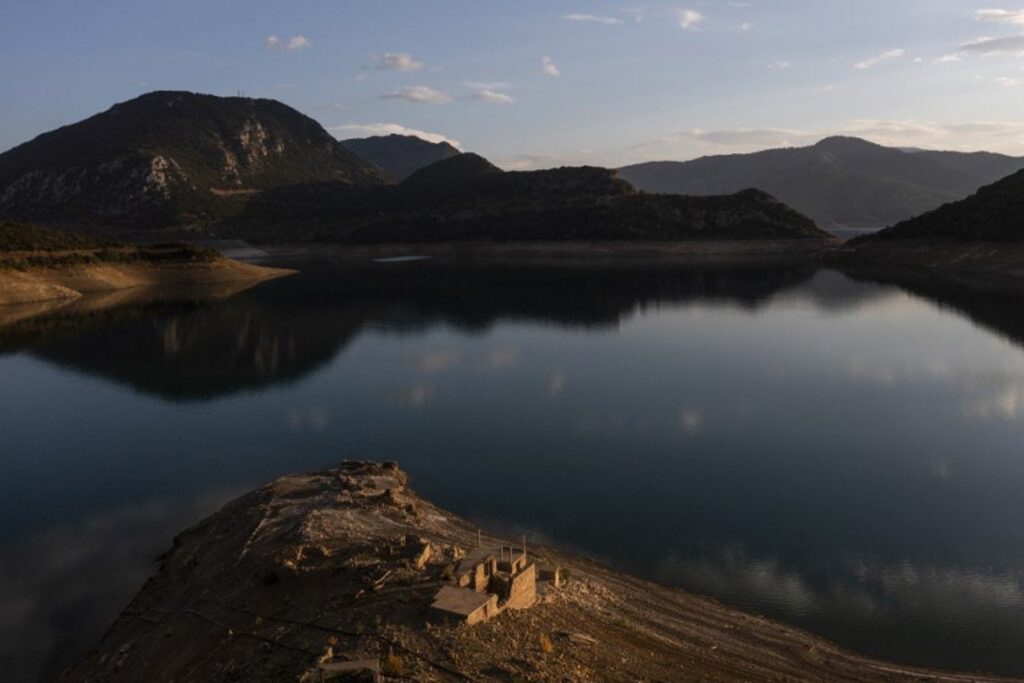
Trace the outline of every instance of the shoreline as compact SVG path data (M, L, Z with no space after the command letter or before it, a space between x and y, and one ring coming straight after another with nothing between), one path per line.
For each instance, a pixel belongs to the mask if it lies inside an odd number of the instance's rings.
M221 510L176 537L157 574L146 583L95 648L65 674L62 681L221 680L230 673L249 681L318 680L320 663L367 660L385 663L406 678L437 680L681 680L1008 681L1004 677L936 671L863 657L801 630L678 589L661 586L551 548L529 549L530 557L541 569L559 566L567 580L560 586L539 586L537 602L509 609L472 626L436 620L430 606L436 593L455 579L451 569L470 551L509 544L419 497L407 484L408 476L392 463L344 463L336 470L282 477L225 505Z
M838 245L838 239L797 239L791 240L676 241L672 242L626 241L503 242L440 242L361 245L329 243L261 244L255 245L268 255L259 261L296 258L319 257L335 260L371 260L412 256L477 261L511 260L522 261L563 261L682 260L729 260L737 258L786 258L810 256Z
M245 263L219 256L210 261L196 262L187 261L154 263L139 262L119 263L90 263L56 266L32 266L22 269L12 267L0 269L0 306L74 300L88 294L126 290L130 289L216 285L228 283L256 283L293 274L292 270Z
M843 267L866 271L899 268L906 268L950 274L985 276L1010 284L1019 283L1024 276L1024 244L1008 242L961 242L923 238L910 240L876 240L850 245L843 245L836 249L823 251L819 256L825 265Z
M937 240L907 240L849 245L835 239L659 242L604 242L598 241L467 243L423 243L375 245L353 245L326 243L258 244L260 256L245 260L255 263L288 263L311 259L322 259L340 263L361 262L399 263L404 261L433 260L457 263L514 263L543 266L640 265L647 263L676 263L682 265L734 265L743 263L808 261L825 267L865 274L889 275L896 271L987 280L992 288L1015 289L1024 286L1024 246L1011 243L968 243Z

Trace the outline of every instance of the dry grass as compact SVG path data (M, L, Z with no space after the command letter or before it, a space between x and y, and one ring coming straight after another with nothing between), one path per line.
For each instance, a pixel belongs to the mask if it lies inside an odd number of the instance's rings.
M387 676L394 677L401 677L405 676L405 665L403 659L392 651L388 654L383 663L382 668L382 673Z

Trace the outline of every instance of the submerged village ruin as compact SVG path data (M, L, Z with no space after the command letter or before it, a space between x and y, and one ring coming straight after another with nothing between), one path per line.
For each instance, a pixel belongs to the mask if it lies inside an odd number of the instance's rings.
M523 612L556 599L562 576L560 567L528 552L525 535L518 547L489 536L427 503L406 488L407 475L394 464L344 461L336 470L282 478L227 505L222 511L179 535L162 560L161 571L150 580L109 631L99 649L66 674L68 680L134 680L150 671L163 681L169 668L189 657L205 660L211 648L252 643L266 680L280 680L281 667L299 675L299 680L377 680L400 669L452 672L454 667L437 662L436 648L417 641L467 633L508 612ZM319 633L320 647L292 643L287 631ZM193 663L173 680L204 680ZM229 668L243 665L233 655L223 651L216 659ZM213 628L205 636L196 624L168 626L179 619ZM241 614L250 615L245 626L235 623ZM226 632L231 642L221 643Z
M538 569L537 563L529 560L524 535L521 549L503 545L499 547L496 558L494 551L483 547L478 547L461 560L454 574L456 585L445 585L440 588L431 607L434 613L442 617L454 618L469 625L473 625L496 616L506 609L526 609L532 607L537 600L539 579L554 588L560 587L560 567L548 566Z
M105 634L99 646L66 672L61 681L129 683L145 680L205 682L244 681L248 683L343 681L704 681L709 680L868 681L1001 680L972 673L970 679L869 659L792 627L608 569L597 562L545 547L530 549L493 536L424 499L407 487L407 475L393 463L345 462L335 469L282 477L225 505L220 511L178 535L159 568Z

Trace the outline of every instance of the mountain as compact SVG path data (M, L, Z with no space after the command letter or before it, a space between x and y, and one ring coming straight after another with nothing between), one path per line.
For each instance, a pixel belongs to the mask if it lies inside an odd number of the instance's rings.
M927 239L962 242L1024 242L1024 169L985 187L966 199L946 204L922 215L900 223L867 238L860 239L855 243L878 243L886 240L903 239Z
M249 224L233 226L247 237L269 241L324 241L362 243L466 241L677 240L790 239L827 237L812 221L763 192L750 189L729 196L695 197L641 193L609 169L591 167L561 168L536 171L504 172L476 154L465 153L423 168L398 185L357 190L335 183L321 183L267 192L253 202L244 218Z
M378 185L388 181L382 172L340 144L314 120L277 101L164 91L150 93L120 104L80 122L49 132L0 155L0 214L8 218L140 228L203 223L237 213L250 197L264 190L302 183L332 181L354 186Z
M686 162L663 161L638 164L619 169L620 176L643 190L691 195L726 194L752 186L763 190L808 216L827 229L850 227L882 227L906 219L968 195L984 185L1024 167L1024 159L989 153L968 153L907 150L886 147L853 137L830 137L810 147L775 149L749 154L710 156Z
M386 173L333 138L317 122L276 101L175 92L155 92L115 106L84 121L45 134L0 155L0 217L56 225L82 225L104 233L108 227L133 239L147 239L146 229L167 227L159 235L194 231L273 242L329 241L362 243L463 241L670 240L715 240L826 237L811 220L760 191L747 189L725 196L699 198L641 193L611 170L593 167L563 168L526 172L504 172L480 156L394 135L366 143L408 163L422 152L448 157L414 170L396 185Z
M421 194L427 195L446 194L470 186L487 176L503 173L500 169L481 156L471 153L467 153L434 163L418 170L401 182L400 190L404 195Z
M385 136L375 136L364 138L355 138L342 141L343 146L384 171L394 180L400 182L418 170L433 163L453 157L460 154L459 150L447 142L432 143L415 136L392 134Z

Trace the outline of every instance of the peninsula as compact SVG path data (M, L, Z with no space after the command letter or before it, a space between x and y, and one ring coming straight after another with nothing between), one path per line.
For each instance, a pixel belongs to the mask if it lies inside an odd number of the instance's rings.
M408 476L393 463L342 462L338 469L283 477L240 498L177 537L156 574L125 609L97 647L63 676L66 681L190 680L321 681L335 675L364 675L366 680L634 681L763 680L814 681L995 681L992 677L941 673L863 658L801 631L706 599L623 575L592 561L547 548L530 548L495 537L420 497L408 487Z
M131 245L98 238L45 229L26 224L0 222L0 305L32 303L64 299L76 299L84 294L141 287L208 285L245 282L254 283L288 274L292 271L243 263L225 258L215 251L181 243Z

